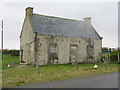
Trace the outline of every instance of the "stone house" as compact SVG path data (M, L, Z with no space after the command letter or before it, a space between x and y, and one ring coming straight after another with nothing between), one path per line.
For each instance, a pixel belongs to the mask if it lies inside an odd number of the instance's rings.
M21 61L29 62L33 64L39 63L40 65L53 64L63 64L75 62L77 61L78 63L89 62L96 62L100 60L101 60L101 54L102 42L102 38L96 31L91 24L91 18L89 17L83 19L85 20L82 21L70 19L63 18L51 16L42 15L33 13L33 9L32 7L28 7L27 9L26 7L26 16L23 24L22 29L20 36L20 61L23 62Z

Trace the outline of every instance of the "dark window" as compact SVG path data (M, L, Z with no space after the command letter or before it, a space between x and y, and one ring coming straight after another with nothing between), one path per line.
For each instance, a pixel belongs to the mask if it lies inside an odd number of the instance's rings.
M48 59L48 64L51 64L58 63L58 49L57 44L50 44L49 46Z
M87 45L87 57L89 58L93 58L93 55L94 49L93 45Z
M89 52L93 51L93 45L87 45L87 51Z
M52 53L57 53L57 45L55 44L53 44L49 46L49 52Z

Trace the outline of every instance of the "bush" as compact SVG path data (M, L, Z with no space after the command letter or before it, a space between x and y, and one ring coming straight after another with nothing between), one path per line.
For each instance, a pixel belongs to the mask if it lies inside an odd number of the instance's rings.
M8 55L15 56L19 56L19 50L10 50L4 49L3 52L4 55Z
M112 61L118 61L118 52L120 55L120 51L114 51L111 53L111 57L110 57Z

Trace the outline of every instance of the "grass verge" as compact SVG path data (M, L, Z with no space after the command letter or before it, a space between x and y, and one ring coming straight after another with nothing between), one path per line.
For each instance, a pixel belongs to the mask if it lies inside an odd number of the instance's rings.
M36 72L36 68L35 66L23 67L16 67L18 66L9 68L8 69L7 64L8 64L12 62L13 64L13 62L17 65L19 62L18 57L16 57L6 56L5 60L3 60L3 69L2 71L3 77L2 76L3 81L3 87L10 87L19 86L23 85L36 83L41 82L45 82L57 80L61 80L73 78L77 78L90 76L95 75L101 74L114 72L118 72L118 64L114 63L110 64L110 66L106 66L102 64L98 64L97 63L98 67L97 69L92 69L95 64L79 64L78 66L79 68L77 72L76 67L76 66L71 64L55 65L50 65L44 66L46 65L40 66L40 72L39 76Z

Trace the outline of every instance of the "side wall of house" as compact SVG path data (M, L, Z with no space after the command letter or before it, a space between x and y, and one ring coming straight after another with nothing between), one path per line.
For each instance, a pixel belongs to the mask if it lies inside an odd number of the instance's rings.
M77 58L78 62L80 62L81 63L86 61L89 62L89 59L87 59L87 50L86 48L89 43L89 39L83 38L78 38L66 37L52 36L42 35L38 35L37 38L37 51L36 49L37 55L37 60L39 60L39 63L42 65L44 65L48 63L48 50L49 44L54 43L56 43L58 48L58 64L62 64L69 63L70 57L70 45L75 45L77 46L77 50L78 58L77 56L78 60ZM91 61L96 61L100 60L101 56L100 54L102 45L101 42L101 40L99 39L91 39L91 43L94 47L94 52L93 57L95 58Z
M102 39L95 39L94 42L94 53L95 51L94 55L95 61L100 61L101 59L102 46Z
M34 39L35 35L32 29L30 22L28 18L25 18L24 24L23 25L21 34L20 39L20 50L22 51L20 57L22 58L20 59L26 62L30 62L34 64L35 63L34 60L35 62L34 57Z

